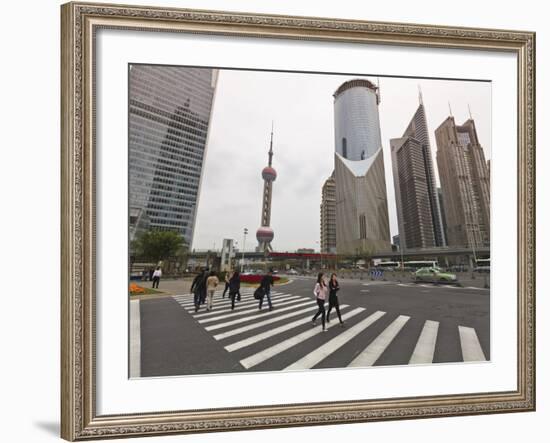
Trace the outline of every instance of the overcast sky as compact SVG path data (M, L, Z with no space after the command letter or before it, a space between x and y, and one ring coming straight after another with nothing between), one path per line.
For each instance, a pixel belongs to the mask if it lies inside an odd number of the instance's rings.
M257 245L255 233L260 224L263 183L260 171L267 165L271 122L274 121L274 149L273 166L279 174L273 186L271 226L276 234L272 244L277 251L293 251L299 248L319 248L321 187L334 168L334 136L333 93L342 82L360 76L223 70L219 74L213 110L193 243L194 249L220 248L223 238L234 238L241 249L244 226L250 231L246 241L246 250L251 250ZM434 131L450 113L449 102L457 124L461 124L469 118L468 103L475 121L479 138L488 160L491 156L491 84L486 82L390 78L384 77L380 80L381 102L379 106L391 236L398 234L397 220L389 140L402 135L419 104L418 85L421 87L431 141L433 162L438 180ZM365 77L377 83L377 77Z

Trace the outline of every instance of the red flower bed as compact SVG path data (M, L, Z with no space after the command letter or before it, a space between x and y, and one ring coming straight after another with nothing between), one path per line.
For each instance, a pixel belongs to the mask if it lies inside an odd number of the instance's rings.
M240 277L240 281L246 283L255 283L259 284L262 279L264 275L256 274L241 274ZM273 276L273 278L274 282L275 282L281 278L277 276Z

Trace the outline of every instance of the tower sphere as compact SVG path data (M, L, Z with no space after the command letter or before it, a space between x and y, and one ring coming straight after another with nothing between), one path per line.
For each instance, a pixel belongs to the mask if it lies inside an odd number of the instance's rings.
M274 232L272 228L264 226L261 227L257 229L256 236L258 242L264 242L268 243L272 241L274 237Z
M275 181L275 180L277 176L276 170L273 167L267 166L262 170L262 176L264 180L269 181Z

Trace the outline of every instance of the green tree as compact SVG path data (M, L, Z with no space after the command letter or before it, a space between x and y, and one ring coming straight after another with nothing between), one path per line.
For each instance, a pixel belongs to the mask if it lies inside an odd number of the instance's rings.
M142 233L134 242L133 247L138 257L150 259L157 261L163 260L170 257L182 254L187 248L185 240L179 233L172 231L165 231L152 230Z

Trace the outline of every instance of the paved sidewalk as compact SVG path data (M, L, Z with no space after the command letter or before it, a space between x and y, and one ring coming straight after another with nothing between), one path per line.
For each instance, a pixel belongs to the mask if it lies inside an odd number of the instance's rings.
M168 295L185 294L190 293L190 290L192 282L192 278L179 279L175 279L167 278L163 279L161 278L159 285L158 290L163 292L163 295ZM151 288L153 282L145 281L135 282L139 285L146 288Z

